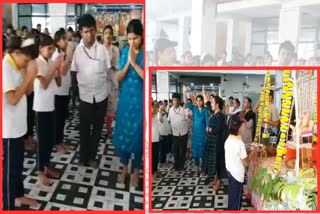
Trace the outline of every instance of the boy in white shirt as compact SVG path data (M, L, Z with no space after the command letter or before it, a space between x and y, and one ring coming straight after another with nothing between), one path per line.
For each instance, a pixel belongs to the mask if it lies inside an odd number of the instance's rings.
M226 167L229 179L228 198L228 210L241 210L241 202L243 191L243 185L245 173L245 166L248 166L250 158L247 154L244 142L243 142L239 133L240 128L242 124L238 116L230 116L230 134L226 141L224 146L225 150L225 159Z
M159 172L158 171L159 156L160 150L160 123L163 123L163 118L162 116L158 117L159 105L157 102L153 102L152 105L152 175L154 175L158 178L161 176Z
M175 92L172 96L173 104L169 111L169 118L168 118L171 124L173 136L174 150L175 168L178 172L179 171L184 169L185 162L187 149L188 136L189 128L188 130L187 112L184 108L180 106L180 102L181 98L180 94L176 93Z
M34 98L33 109L36 113L36 124L38 140L37 149L37 156L38 178L41 184L48 186L53 183L48 178L58 178L59 174L56 170L50 167L50 159L55 140L55 130L56 126L55 109L55 92L57 85L60 86L61 82L61 78L57 72L62 60L62 57L58 57L54 62L51 59L52 55L55 50L53 39L49 35L41 34L39 41L39 56L36 60L38 72L37 77L34 82Z

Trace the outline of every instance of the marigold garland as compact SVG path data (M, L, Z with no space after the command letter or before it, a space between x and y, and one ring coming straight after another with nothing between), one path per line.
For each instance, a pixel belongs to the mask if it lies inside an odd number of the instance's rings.
M318 118L317 111L318 106L317 103L317 90L315 93L315 98L314 96L315 101L313 102L315 102L314 109L314 127L317 127L317 116ZM314 136L315 140L313 141L317 142L317 136Z
M261 130L262 116L263 110L265 103L265 90L263 90L265 89L261 90L261 93L259 101L258 118L256 126L256 134L254 140L254 142L258 143ZM266 86L266 81L264 84L264 89Z
M266 123L268 122L270 114L269 113L270 96L271 79L271 75L269 71L268 71L266 75L266 81L265 98L264 96L265 100L264 113L263 115L264 121L262 122ZM264 139L268 139L270 137L269 133L263 133L262 138Z
M283 155L286 154L286 149L285 147L287 138L287 134L289 129L290 119L291 106L293 101L293 82L291 78L290 77L290 71L286 69L283 73L283 77L282 96L281 112L280 123L280 139L277 148L277 153L276 160L274 166L274 170L279 170L281 165L281 162L283 158Z

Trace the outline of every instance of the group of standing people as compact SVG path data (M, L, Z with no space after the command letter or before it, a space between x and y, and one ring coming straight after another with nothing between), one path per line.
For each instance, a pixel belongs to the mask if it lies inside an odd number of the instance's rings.
M191 157L194 161L195 171L195 176L207 176L213 180L211 184L216 191L220 188L221 182L221 178L228 176L229 180L229 209L241 209L242 188L244 180L245 168L249 162L248 154L250 151L250 144L254 141L256 126L256 113L259 107L259 103L252 109L252 100L248 97L244 97L243 102L243 109L241 109L241 101L236 98L230 97L227 104L221 97L206 93L203 86L202 95L198 95L195 100L186 99L186 88L183 86L184 103L181 102L181 95L177 93L172 94L172 101L173 105L166 112L161 108L162 102L153 101L152 134L152 172L155 177L162 177L158 170L159 153L163 157L165 153L172 152L174 155L174 169L178 171L184 170L187 155L188 141L191 137ZM279 123L279 117L273 103L274 96L271 90L270 97L268 122L264 125L268 128L275 128ZM168 142L167 138L162 136L161 127L167 127L172 131L173 149L168 149ZM160 157L163 167L164 159ZM158 110L160 105L160 113Z
M41 33L33 34L25 38L14 36L10 37L6 45L6 54L3 60L3 182L3 210L13 210L16 204L36 205L37 201L25 196L22 177L25 145L35 144L39 184L46 185L52 185L52 179L59 179L60 175L50 162L51 155L54 145L59 153L66 153L70 148L64 142L64 127L69 111L69 94L71 86L71 72L76 73L79 90L80 104L79 108L80 118L80 149L79 166L97 168L99 164L96 156L103 125L107 110L108 100L112 100L112 105L108 112L107 120L115 118L115 129L113 135L113 142L124 166L118 180L123 184L128 173L128 162L134 152L134 172L132 183L134 187L138 187L139 177L139 171L142 167L142 141L143 116L140 108L143 104L143 27L141 21L134 19L130 21L127 27L128 46L121 50L121 56L118 48L112 45L113 30L111 26L106 26L104 30L104 45L96 42L96 23L94 17L86 13L79 20L79 27L82 38L79 44L74 48L68 39L66 31L62 28L55 33L53 38L48 34ZM33 119L36 123L37 142L32 138ZM131 102L126 98L130 96ZM118 109L115 105L119 102ZM35 116L31 115L34 110Z

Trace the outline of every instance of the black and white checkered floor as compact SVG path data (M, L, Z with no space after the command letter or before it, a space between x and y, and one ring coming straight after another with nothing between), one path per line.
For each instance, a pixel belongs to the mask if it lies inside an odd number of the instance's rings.
M53 179L53 184L48 187L38 184L37 180L36 159L35 153L25 152L24 169L23 173L25 177L24 184L26 194L41 203L36 207L21 206L16 209L23 210L29 209L34 210L143 210L143 187L142 170L140 174L139 188L129 187L131 176L127 179L125 184L121 184L117 182L117 177L122 168L118 156L116 155L114 147L109 139L105 140L105 128L103 131L98 151L97 158L99 161L99 168L95 169L88 167L80 167L77 165L79 156L79 120L78 111L74 109L71 114L66 123L65 136L65 142L72 148L69 153L64 155L58 154L55 150L52 152L51 161L55 168L59 170L61 174L59 179Z
M152 181L152 209L155 210L226 210L228 203L228 179L222 179L220 190L215 191L210 183L210 179L206 177L196 177L194 167L191 161L187 160L185 167L186 171L175 171L172 167L160 168L162 178L157 178ZM242 206L242 210L253 210L250 201L243 194Z

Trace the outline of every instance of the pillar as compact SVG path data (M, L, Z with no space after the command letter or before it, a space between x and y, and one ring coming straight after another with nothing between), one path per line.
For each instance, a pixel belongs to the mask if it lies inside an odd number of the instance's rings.
M230 19L228 23L227 30L227 39L226 50L228 55L227 56L227 61L230 61L232 58L232 54L233 50L238 48L239 41L238 37L239 29L239 21L235 19Z
M291 6L289 1L288 3L283 3L280 11L279 22L279 43L281 43L287 40L291 41L293 45L297 48L298 42L298 37L300 29L301 11L300 7L296 6Z
M178 59L180 59L182 55L185 51L190 50L189 36L189 32L191 23L191 17L181 16L178 20L178 38L179 44L177 49L177 53Z
M67 8L67 4L65 3L49 3L48 6L48 10L51 21L50 26L51 26L50 29L48 29L51 35L52 35L62 27L65 28L66 26L66 20Z
M169 93L170 95L169 86L169 72L167 71L158 71L156 72L157 82L157 99L158 101L163 100L169 100Z
M19 4L15 3L13 4L12 5L12 20L11 20L7 23L11 23L9 22L12 21L12 24L15 30L16 29L19 27L18 24L18 5Z
M192 9L191 32L191 51L193 55L202 55L203 53L207 53L215 55L216 29L215 20L217 12L217 0L192 0Z
M252 34L252 22L247 22L246 25L246 34L245 49L245 56L251 52L251 48Z

